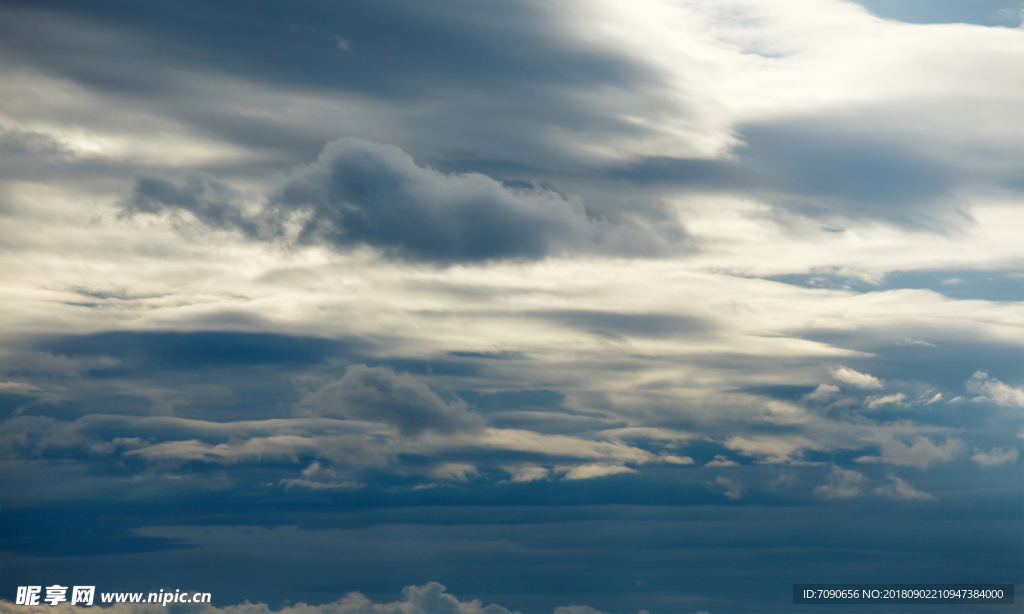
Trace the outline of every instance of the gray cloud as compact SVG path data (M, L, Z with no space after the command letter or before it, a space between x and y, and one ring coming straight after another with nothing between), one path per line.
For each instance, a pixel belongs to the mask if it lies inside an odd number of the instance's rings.
M656 254L686 235L676 223L668 230L663 221L655 231L636 221L612 223L589 213L581 202L541 187L511 187L479 173L447 174L417 165L412 157L397 147L347 137L327 144L317 160L289 175L271 192L265 205L247 210L237 191L207 175L193 172L180 184L155 175L139 176L123 208L129 214L185 210L213 229L237 229L251 239L282 239L288 219L301 223L297 244L325 244L338 249L370 246L395 259L441 263L470 262L504 259L536 259L569 252L599 252L630 255Z
M281 231L280 223L273 220L269 210L257 215L247 215L240 204L240 195L230 187L203 173L194 172L187 175L181 185L160 176L147 174L137 177L131 194L124 204L126 214L145 213L154 214L176 209L187 211L208 226L219 229L238 229L248 237L253 238L278 236Z
M275 204L288 208L309 208L311 214L302 230L300 241L311 242L319 239L335 246L365 244L380 248L387 253L418 260L443 261L483 260L497 258L539 258L554 252L581 247L594 240L595 229L580 205L550 191L538 189L510 189L482 174L448 175L417 166L411 157L396 147L344 138L327 145L318 160L290 177L273 198Z
M589 331L595 334L606 336L646 337L651 338L678 337L704 337L715 331L717 325L710 320L684 315L657 313L624 313L608 311L563 310L559 311L533 312L527 315L553 321L565 326Z
M321 388L304 399L300 411L328 417L338 417L386 423L397 427L404 436L416 436L428 430L443 433L474 429L483 425L482 417L467 411L466 403L460 399L447 403L426 384L407 374L396 374L391 368L354 365L349 367L342 379Z

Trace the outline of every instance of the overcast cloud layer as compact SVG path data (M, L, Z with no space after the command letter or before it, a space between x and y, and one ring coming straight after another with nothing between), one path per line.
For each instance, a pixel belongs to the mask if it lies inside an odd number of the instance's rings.
M159 3L119 0L112 2L5 2L0 11L0 190L3 338L0 354L1 599L11 601L18 585L95 584L98 590L196 589L215 596L201 614L416 612L789 612L793 582L1013 583L1021 600L1024 564L1024 285L1023 5L1019 2L700 1Z

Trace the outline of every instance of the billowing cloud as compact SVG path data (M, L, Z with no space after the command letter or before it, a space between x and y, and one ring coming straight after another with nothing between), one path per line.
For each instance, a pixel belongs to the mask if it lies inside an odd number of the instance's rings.
M573 604L568 606L561 606L554 609L553 614L605 614L604 612L590 606L584 605Z
M409 155L395 147L345 138L327 145L316 162L290 176L272 199L283 208L310 211L302 227L300 242L321 241L338 246L367 244L398 256L427 261L474 261L498 258L540 258L550 253L581 247L593 241L595 228L590 224L580 203L572 202L555 193L540 189L510 189L481 174L449 175L417 166Z
M388 367L369 367L365 365L354 365L347 368L344 376L338 381L324 386L304 399L300 407L301 412L328 417L344 417L394 425L405 436L416 436L427 430L444 433L477 428L483 425L483 418L468 411L465 402L460 399L447 402L442 399L426 384L407 374L397 374Z
M838 380L856 387L867 389L878 389L882 388L882 382L877 378L869 374L861 373L853 369L846 367L839 367L832 370L832 376Z
M732 478L728 478L724 476L717 476L715 480L707 483L707 487L714 492L720 493L729 499L733 500L737 500L741 498L744 490L744 485L742 481Z
M272 610L264 603L248 603L232 606L217 607L207 604L194 605L175 604L175 609L192 614L270 614L275 611L284 614L513 614L510 610L496 604L484 605L480 600L462 601L446 591L446 587L436 581L420 586L411 585L404 588L400 600L391 602L374 602L358 592L349 593L337 601L320 605L308 605L303 603ZM99 606L100 594L95 594L93 607L83 609L94 614L154 614L167 611L161 604L117 604L105 607ZM71 605L67 602L56 605L22 606L0 599L0 614L11 614L24 612L39 614L45 611L57 614L72 614L83 611L82 606Z
M327 144L317 161L290 174L268 195L268 202L248 211L235 190L206 175L193 173L180 185L159 176L139 177L125 205L127 213L160 213L167 210L187 211L209 227L238 230L250 238L274 239L286 236L288 223L300 225L295 240L302 245L323 244L340 249L370 246L393 258L440 263L473 262L501 259L539 259L551 255L579 252L604 252L618 254L655 254L669 234L652 232L641 224L612 224L589 214L580 201L540 187L509 187L480 173L446 174L416 165L412 157L397 147L347 137ZM682 229L676 225L675 237L681 237Z
M511 477L511 482L530 482L532 481L546 479L549 474L549 470L543 467L531 465L532 466L524 466L510 469Z
M900 404L906 401L906 395L902 393L897 393L893 394L873 397L869 397L867 404L867 410L876 409L885 405Z
M712 461L705 463L704 467L725 467L738 466L739 464L723 455L715 455Z
M578 480L595 478L621 474L636 473L636 470L623 466L599 464L589 464L570 467L555 467L556 471L563 472L566 480Z
M181 184L156 175L144 175L137 178L131 194L125 201L125 214L130 215L142 213L155 214L168 210L178 210L188 212L201 222L213 228L224 230L239 230L251 238L272 238L281 232L279 225L261 217L246 214L237 191L206 174L194 172L187 175Z
M977 450L970 456L971 460L983 467L991 467L1006 464L1014 464L1018 457L1018 450L1014 448L1005 449L996 447L987 452L981 450Z
M765 463L786 463L799 458L805 450L819 450L824 449L823 445L806 437L789 435L776 436L770 435L761 435L752 437L738 436L729 438L725 443L726 447L745 455L755 457Z
M936 445L931 439L918 435L910 446L894 437L887 437L880 444L881 456L862 456L855 460L861 463L880 463L905 466L914 466L924 469L936 464L950 462L965 451L965 446L960 439L949 437L940 445Z
M805 399L816 402L826 402L840 393L839 387L829 384L819 384L817 388L812 392L805 395Z
M977 400L989 400L999 405L1010 407L1024 407L1024 390L1010 386L994 378L989 377L987 373L977 370L965 384L968 390L978 395Z
M893 499L910 501L915 500L934 500L937 498L933 495L916 489L904 480L894 475L888 475L889 483L875 488L874 492L879 495L888 497Z
M587 602L591 587L649 595L655 611L763 609L774 568L760 563L780 538L790 545L830 543L831 560L923 577L921 569L1021 569L1018 530L1020 414L1021 184L1018 135L1006 130L1020 115L1022 30L965 23L911 24L881 18L845 0L680 2L669 0L468 3L411 1L254 3L245 10L219 3L121 1L115 4L12 0L3 5L0 116L3 340L0 393L4 581L60 581L76 565L141 588L194 572L209 580L215 595L260 599L296 614L356 589L383 594L441 571L469 596L521 591L507 603L534 612L575 601L611 611L637 610L616 592ZM334 611L485 611L429 585L411 587L399 601L353 596ZM809 569L829 553L803 547L780 565ZM953 511L971 543L944 540ZM693 586L725 596L732 601L691 600ZM551 586L582 594L552 603ZM881 498L935 505L879 505ZM152 549L174 550L152 566Z
M864 488L869 482L868 478L859 472L834 466L830 470L827 483L815 488L815 493L826 498L850 498L861 494Z
M442 463L432 468L429 472L430 477L441 480L460 481L465 481L471 477L478 474L476 467L468 463Z

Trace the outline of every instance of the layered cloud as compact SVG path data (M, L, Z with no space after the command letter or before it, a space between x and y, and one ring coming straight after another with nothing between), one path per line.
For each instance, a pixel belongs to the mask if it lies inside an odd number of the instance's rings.
M428 430L445 433L478 428L484 424L479 416L468 413L464 401L445 402L425 384L406 374L398 374L386 367L371 368L364 365L354 365L347 368L345 375L338 382L326 385L303 399L302 410L325 417L340 417L386 423L397 427L403 435L414 436Z
M1019 570L1021 414L1021 226L1018 123L1024 36L1014 20L908 24L842 0L729 1L254 3L245 10L200 2L15 2L4 4L0 127L4 337L0 389L4 532L2 591L34 571L73 566L148 585L166 571L224 577L274 606L236 605L237 611L506 613L492 601L526 612L585 602L614 612L638 609L614 592L665 596L655 611L763 609L781 570L836 569L854 578L865 564L895 580L957 570ZM680 578L727 596L718 602L680 599ZM462 595L505 597L462 602L426 579L439 579ZM573 599L600 586L601 601ZM741 605L735 587L759 593ZM398 602L382 595L410 584Z
M288 221L300 226L294 239L299 244L324 244L343 249L369 245L394 258L443 263L482 261L509 258L529 259L574 252L656 253L665 239L642 225L611 224L589 215L580 202L539 187L509 187L478 173L446 174L416 165L410 156L396 147L354 139L344 139L327 144L317 161L287 176L267 198L268 202L249 213L233 189L209 177L192 173L181 185L157 176L139 177L125 205L128 213L188 212L212 228L240 230L248 238L283 238ZM674 235L681 238L683 231L677 225Z
M177 610L191 614L269 614L276 611L285 614L513 614L510 610L496 604L485 605L479 600L462 601L457 597L447 592L446 587L436 581L420 586L411 585L404 587L400 600L389 602L375 602L358 592L349 593L337 601L316 605L300 603L277 610L273 610L263 603L248 603L219 607L206 604L194 605L174 604ZM116 614L147 614L166 611L161 604L117 604L105 607L99 605L99 592L94 599L97 604L84 610L90 612ZM19 606L5 600L0 602L0 612L11 614L15 612L55 612L61 614L69 614L82 611L84 607L71 605L66 602L53 606Z

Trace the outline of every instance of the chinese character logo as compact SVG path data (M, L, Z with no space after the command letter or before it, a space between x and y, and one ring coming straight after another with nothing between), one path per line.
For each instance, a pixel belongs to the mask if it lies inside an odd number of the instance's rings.
M44 601L48 602L51 607L57 605L58 603L67 601L66 594L69 587L57 585L54 585L46 587L46 597Z
M80 604L88 606L92 606L95 592L95 586L74 586L72 592L71 605Z
M42 586L19 586L17 590L16 601L16 605L38 605Z

